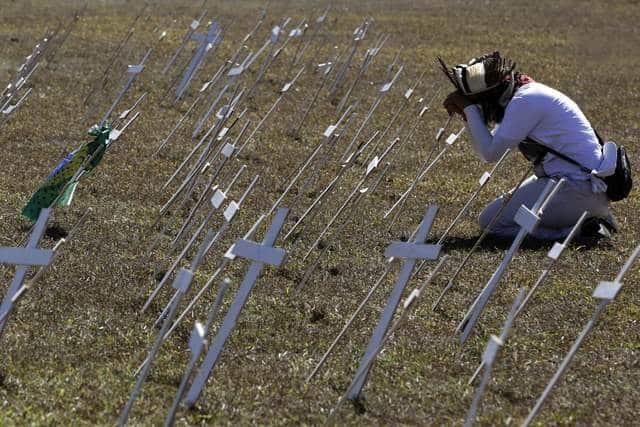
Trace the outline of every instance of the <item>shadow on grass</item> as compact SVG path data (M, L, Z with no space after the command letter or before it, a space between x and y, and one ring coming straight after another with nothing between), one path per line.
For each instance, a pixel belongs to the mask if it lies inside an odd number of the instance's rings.
M487 251L508 250L513 242L513 238L509 238L493 235L489 235L483 240L478 249ZM572 247L579 247L583 250L588 250L611 247L611 242L608 238L586 237L576 237L571 244ZM463 237L451 236L444 241L443 248L447 252L453 250L468 250L472 248L476 242L479 236L469 237ZM519 250L529 250L533 251L544 250L549 250L553 245L555 241L537 239L531 236L527 236L521 245ZM434 239L428 243L434 243L439 239Z

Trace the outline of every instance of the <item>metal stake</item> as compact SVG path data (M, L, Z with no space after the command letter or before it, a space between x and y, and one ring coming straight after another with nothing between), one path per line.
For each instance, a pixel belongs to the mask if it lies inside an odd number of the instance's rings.
M529 426L537 415L545 401L558 381L567 369L573 357L586 337L594 327L600 315L606 307L616 296L622 286L622 280L640 254L640 244L635 249L625 263L613 282L600 282L594 291L593 297L600 300L591 318L573 344L555 373L522 425L524 427Z

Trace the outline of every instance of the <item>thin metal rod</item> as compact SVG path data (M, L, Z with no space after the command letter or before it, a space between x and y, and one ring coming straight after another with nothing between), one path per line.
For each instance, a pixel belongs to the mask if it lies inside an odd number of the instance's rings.
M182 289L178 288L179 296L171 307L166 321L162 326L150 351L148 356L149 362L145 364L137 380L129 399L121 413L117 423L120 427L127 424L129 413L133 406L141 390L143 384L147 377L153 361L158 353L163 342L163 338L175 314L181 298L186 292L194 274L188 270L183 269L180 276L176 280L176 284L185 286ZM178 284L178 281L183 282Z
M501 216L506 207L513 197L516 192L522 185L529 176L533 170L533 166L530 166L523 175L512 191L503 196L501 207L496 212L482 232L472 247L467 253L462 261L456 269L445 287L432 306L432 310L436 310L446 293L454 286L459 275L462 271L471 257L480 246L484 240L491 232L493 226Z
M329 221L314 242L309 248L303 258L303 261L305 261L317 246L318 244L329 229L342 213L357 194L359 194L365 179L363 178L345 200L343 203Z
M311 43L317 36L321 27L325 20L328 12L331 6L328 6L322 15L316 19L316 27L315 25L313 31L306 41L304 45L300 51L295 55L293 65L297 65L304 55L304 54Z
M218 185L214 185L214 181L218 178L222 169L229 159L224 155L220 162L210 177L209 180L202 191L196 203L191 209L187 217L183 222L182 226L176 234L171 243L171 251L175 251L178 246L178 243L191 227L192 221L195 217L195 215L202 206L207 198L213 195L217 189ZM241 170L245 169L247 165L242 165ZM219 147L218 153L222 150L222 146ZM224 191L225 196L229 191ZM217 152L214 157L218 155ZM235 178L232 182L235 182Z
M101 76L102 84L104 88L105 80L109 71L113 65L115 61L124 47L128 42L133 34L135 30L135 26L137 22L140 18L147 6L146 4L143 8L134 19L132 23L129 26L130 29L125 36L121 41L111 56L107 61L107 65ZM89 99L95 90L94 85L92 85L91 89L83 101L83 105L86 106Z
M496 345L495 353L487 355L488 359L484 371L483 377L481 383L477 389L474 398L465 418L464 427L471 427L475 420L478 409L486 388L490 382L492 370L498 350L506 341L510 329L515 317L515 311L520 304L524 296L524 289L521 289L512 305L511 309L507 317L503 326L500 338L497 340L492 336L487 346L487 347ZM483 361L485 358L483 354Z
M257 132L262 126L276 108L283 98L286 93L282 93L276 100L272 105L265 115L256 126L249 136L245 140L245 141L238 149L236 155L239 155L245 147L252 141L254 136Z
M296 292L300 292L306 284L319 265L320 261L327 252L332 244L328 243L320 252L312 264L307 269L302 279L296 287ZM388 171L390 165L386 163L386 165L379 175L375 183L369 188L363 189L358 192L351 206L353 211L359 204L362 198L366 195L372 194ZM335 231L333 235L335 236L339 236L344 228L349 224L352 218L348 216L342 224Z
M209 117L217 106L224 95L230 86L228 83L223 88L214 99L211 103L208 109L200 120L196 123L196 127L192 133L191 137L194 138L198 135L206 123Z
M141 313L144 313L150 306L153 301L164 285L170 278L172 273L176 269L187 253L206 226L211 220L216 210L211 209L209 213L200 226L192 236L179 255L177 256L160 281L149 296L141 309Z
M539 412L546 400L557 383L567 369L574 356L584 340L595 325L599 317L606 307L612 301L609 299L602 299L597 306L591 318L585 326L574 342L552 378L545 388L542 394L537 401L534 407L523 422L522 426L526 427L530 425ZM638 245L627 260L616 277L615 282L620 283L626 274L640 254L640 245Z
M505 255L502 261L469 310L459 325L456 331L460 332L460 341L463 345L471 334L489 300L508 268L512 260L528 233L527 229L521 226L520 230L514 239L511 246ZM562 177L557 183L551 178L530 210L540 217L544 208L558 191L565 181Z
M188 155L184 158L182 162L161 188L161 190L165 190L167 187L176 177L186 165L198 149L203 145L219 124L219 120L210 127L208 131L199 141L194 147Z
M392 118L388 123L381 135L377 143L373 147L369 156L365 159L365 163L368 163L371 159L371 157L376 150L379 142L383 141L391 128L395 123L399 117L405 110L410 104L411 95L415 89L421 82L424 72L423 72L422 76L416 81L413 87L408 90L403 98L403 102L401 104L395 112ZM403 121L400 128L396 134L397 138L403 131L408 122L409 121Z
M198 351L192 354L188 365L184 372L174 400L164 423L164 427L169 427L173 426L175 419L175 415L181 402L187 387L193 371L204 348L203 346L200 346ZM222 302L223 298L231 282L227 277L223 282L210 309L204 328L204 334L205 338L218 315ZM166 340L166 335L164 339Z
M295 184L299 178L323 147L323 144L319 144L309 157L305 163L301 166L298 172L288 184L285 189L279 197L273 204L268 212L267 212L266 216L270 216L277 208L284 198Z
M552 258L550 258L549 263L539 276L534 284L530 289L525 297L519 305L513 317L515 320L539 287L546 279L559 259L560 256L566 247L568 247L575 236L579 231L582 224L588 215L586 210L581 216L573 227L569 234L562 243L560 252ZM485 363L483 359L468 382L468 385L472 384L475 380L477 376L484 366ZM501 335L501 339L504 340L504 339Z
M219 264L216 270L210 277L206 283L194 297L176 320L173 325L167 333L169 335L175 330L184 317L191 311L197 302L204 294L214 282L216 278L226 267L231 262L231 258L224 257L222 261ZM252 238L265 218L262 214L243 238L246 239Z
M524 309L528 302L535 293L539 287L545 280L557 262L560 254L559 253L557 258L551 259L549 265L545 268L527 294L525 298L520 305L516 313L516 318L520 313ZM586 210L580 217L570 232L562 243L563 249L569 246L575 236L579 232L584 221L588 217L588 213Z
M316 160L312 166L312 172L298 189L296 197L291 205L294 206L298 206L303 195L309 186L313 185L318 179L322 171L329 161L332 153L335 149L342 136L346 133L349 128L355 113L356 112L350 113L354 105L350 105L345 112L344 114L335 126L339 126L346 114L349 114L344 126L339 133L333 132L332 131L331 136L327 137L327 141L328 149L324 151L317 161ZM361 153L359 152L350 159L353 163L356 157ZM378 134L378 131L374 136Z
M167 136L158 146L152 155L152 157L155 157L169 141L174 134L180 127L184 121L189 115L193 110L195 106L199 103L203 96L198 95L187 111L183 114L176 124Z
M479 186L474 192L470 198L460 210L454 219L449 225L440 238L437 243L439 244L443 244L451 231L462 217L481 191L489 181L491 177L502 163L507 156L510 152L510 150L506 150L505 152L487 175L482 175L487 178L481 182Z
M114 101L111 106L107 111L100 122L100 126L104 125L113 111L131 87L137 78L141 71L140 72L132 73L127 82L118 95ZM154 48L149 48L142 59L142 60L138 65L143 66L146 61L152 52Z
M160 208L159 215L163 215L173 204L183 192L186 189L188 189L190 183L192 183L194 178L200 175L196 172L203 170L200 164L204 160L206 160L207 156L211 149L211 146L214 142L213 136L205 146L201 154L194 164L194 167L189 171L184 179L176 191L172 195L166 203ZM211 130L218 125L214 124ZM205 138L201 141L204 142ZM192 151L193 154L196 151Z
M392 206L385 214L383 218L387 218L394 210L403 205L408 196L413 192L417 185L424 177L433 167L448 150L450 146L449 144L446 144L436 156L429 164L426 164L420 171L409 187ZM439 132L436 138L436 146L444 134L444 132ZM448 120L444 128L440 130L445 129L449 122ZM461 133L464 129L464 126L460 131ZM430 159L430 156L427 158Z
M348 101L353 92L364 76L377 55L388 39L390 35L388 34L380 34L373 48L367 49L361 65L355 78L339 103L336 111L341 111Z
M329 74L327 71L322 79L320 84L316 90L308 106L303 113L302 117L299 119L297 128L293 133L294 136L298 136L308 117L316 103L322 90L328 80Z
M419 288L415 289L404 301L402 310L397 319L386 333L380 343L377 347L364 362L365 368L353 380L354 383L359 381L371 371L372 366L380 353L386 344L406 321L410 313L414 308L418 300L424 292L426 288L432 281L440 270L447 260L449 256L443 256L430 275L422 284ZM334 407L331 411L325 424L330 424L338 410L349 397L349 390L346 390Z

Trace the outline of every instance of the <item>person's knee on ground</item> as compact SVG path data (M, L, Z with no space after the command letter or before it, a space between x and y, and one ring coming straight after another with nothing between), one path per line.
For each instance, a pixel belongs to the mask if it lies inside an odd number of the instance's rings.
M503 195L490 202L482 211L479 215L478 222L480 228L483 232L489 228L488 233L489 234L502 237L508 237L517 234L517 226L513 220L513 217L509 218L509 206L505 207L500 214L498 218L495 218L504 203L503 201L504 195Z
M598 224L603 223L611 231L615 232L616 226L608 206L605 194L592 194L587 182L576 182L566 181L546 207L536 228L531 234L534 237L543 240L557 240L566 237L584 211L589 212L588 216ZM514 237L521 228L514 221L515 214L522 204L530 208L535 202L546 183L547 179L531 180L517 190L508 204L489 232L502 237ZM479 216L479 223L482 230L487 228L502 205L504 196L501 196L486 206Z
M523 204L530 208L535 203L545 184L545 180L539 179L535 176L530 176L517 188L512 189L509 193L503 194L488 204L481 213L478 219L479 225L483 231L488 228L491 222L493 222L489 230L489 234L501 237L514 237L518 232L520 227L515 222L514 218L517 211ZM502 208L505 197L511 197L506 206ZM501 209L502 211L497 219L493 219Z

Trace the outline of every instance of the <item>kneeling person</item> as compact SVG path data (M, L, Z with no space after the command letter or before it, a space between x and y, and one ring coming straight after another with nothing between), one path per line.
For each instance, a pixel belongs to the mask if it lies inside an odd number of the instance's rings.
M508 149L519 147L528 159L534 162L535 175L531 176L518 188L513 190L512 198L490 230L492 234L508 237L515 236L520 228L513 219L521 204L531 208L550 179L565 178L565 182L548 206L533 236L542 239L559 239L565 237L584 211L588 211L591 218L585 228L599 229L601 223L610 233L616 230L615 222L609 211L609 203L604 182L591 172L615 166L615 153L605 150L592 126L575 102L561 92L533 80L528 76L515 70L515 65L495 52L449 69L442 63L444 70L457 89L445 99L444 106L450 114L459 113L466 120L474 151L486 162L496 162ZM503 195L484 208L478 220L484 230L503 204ZM556 152L530 153L526 148L541 146Z

